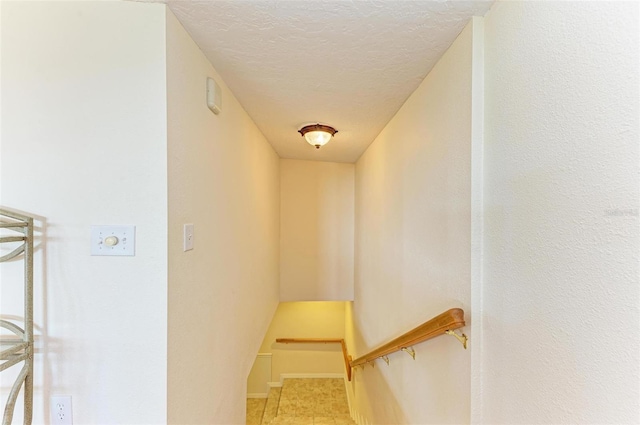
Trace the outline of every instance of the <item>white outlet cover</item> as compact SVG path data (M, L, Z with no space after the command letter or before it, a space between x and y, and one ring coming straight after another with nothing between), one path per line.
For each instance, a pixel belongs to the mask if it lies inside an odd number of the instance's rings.
M135 256L135 226L131 225L96 225L91 227L91 256Z
M184 252L195 249L194 248L194 224L184 224L183 248Z
M51 415L51 424L60 425L73 425L72 409L71 396L52 396L50 405Z

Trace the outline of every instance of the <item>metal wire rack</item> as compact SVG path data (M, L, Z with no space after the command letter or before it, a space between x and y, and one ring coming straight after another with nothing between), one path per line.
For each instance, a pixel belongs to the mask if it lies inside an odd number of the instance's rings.
M11 425L15 406L19 393L22 387L24 398L24 425L32 424L33 398L33 284L33 218L6 210L0 209L0 244L6 244L10 247L7 253L0 256L0 263L11 261L24 261L24 307L22 327L8 320L0 319L0 328L10 331L8 337L4 333L0 339L0 372L16 365L22 364L22 367L12 387L5 405L2 423L4 425ZM15 284L15 282L3 282L3 284Z

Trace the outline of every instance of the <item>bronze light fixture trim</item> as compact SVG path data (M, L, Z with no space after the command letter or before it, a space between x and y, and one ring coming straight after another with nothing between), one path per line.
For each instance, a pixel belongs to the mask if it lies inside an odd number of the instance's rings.
M304 137L307 142L318 149L322 146L329 142L329 141L338 131L332 127L327 125L316 123L317 124L306 125L297 131Z

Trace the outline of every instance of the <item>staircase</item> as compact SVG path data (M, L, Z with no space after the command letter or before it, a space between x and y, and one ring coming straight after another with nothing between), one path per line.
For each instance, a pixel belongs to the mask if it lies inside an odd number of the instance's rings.
M247 425L279 425L283 424L308 425L347 425L356 423L350 418L348 404L343 379L321 378L313 378L309 379L285 379L282 388L272 388L266 401L257 399L249 399L247 405Z

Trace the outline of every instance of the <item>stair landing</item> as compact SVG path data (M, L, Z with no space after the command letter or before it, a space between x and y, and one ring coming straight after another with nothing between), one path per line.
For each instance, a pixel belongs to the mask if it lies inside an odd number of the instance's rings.
M249 411L250 403L255 405L259 403L255 401L248 402L247 425L273 425L288 424L303 425L343 425L354 424L350 417L348 404L343 379L323 378L313 378L309 379L284 379L282 389L273 388L265 404L260 422L256 420L256 414Z

